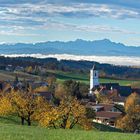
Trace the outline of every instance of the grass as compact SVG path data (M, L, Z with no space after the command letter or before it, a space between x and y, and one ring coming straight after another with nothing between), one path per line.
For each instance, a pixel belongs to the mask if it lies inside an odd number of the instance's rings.
M20 80L27 79L25 80L29 79L28 80L34 79L32 80L37 80L41 77L33 75L27 73L21 72L12 72L4 71L0 70L0 80L12 80L10 81L14 80L16 75L18 75L18 77Z
M12 125L6 125L0 124L0 140L119 140L138 140L140 139L140 135L132 134L121 133L113 132L102 132L94 131L74 130L66 130L58 129L56 130L52 129L48 129L39 127L35 127L31 126L31 127L26 126Z
M51 71L53 70L49 71L48 72L55 75L58 81L59 82L63 82L63 81L72 79L75 80L86 83L87 84L89 84L89 75L87 74L82 74L69 72L55 71ZM123 80L117 79L119 80L114 79L104 78L99 78L99 82L102 83L119 83L121 85L133 85L137 84L140 85L140 81L128 80Z
M78 73L66 72L61 71L47 70L48 74L54 74L56 77L58 82L64 82L66 80L71 80L69 79L77 80L77 81L85 83L89 85L89 74L82 74ZM14 72L0 71L0 80L13 80L15 79L15 75L17 74L19 78L19 79L23 80L24 78L27 79L37 80L41 79L40 76L36 76L36 75L29 74L22 72ZM117 79L119 80L114 79L104 78L100 78L99 81L101 83L119 83L121 85L130 85L134 86L137 85L137 87L140 87L140 79L139 81L129 80L123 80ZM48 78L44 76L43 78Z

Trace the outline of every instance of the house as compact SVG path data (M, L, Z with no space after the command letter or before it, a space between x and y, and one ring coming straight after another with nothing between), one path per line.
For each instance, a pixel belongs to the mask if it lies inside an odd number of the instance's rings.
M120 109L114 104L93 104L89 106L87 106L91 108L95 111L96 115L95 119L92 121L99 123L100 123L114 127L115 127L116 121L117 119L123 115L124 115L124 112Z
M31 82L30 85L33 89L36 89L40 87L48 87L48 83L44 81L37 81L35 82Z
M35 93L34 92L34 96L40 96L44 98L48 101L51 101L53 97L52 93L45 91L39 91Z
M7 65L6 67L6 71L14 71L14 67L11 65Z
M15 69L15 71L21 72L24 71L24 68L20 66L17 66Z

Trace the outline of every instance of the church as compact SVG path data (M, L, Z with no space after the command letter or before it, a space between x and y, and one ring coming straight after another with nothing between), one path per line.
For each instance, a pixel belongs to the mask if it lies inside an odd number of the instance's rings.
M99 92L106 93L107 91L109 92L110 90L110 92L114 90L116 90L119 95L122 96L126 97L132 93L132 89L131 86L123 86L118 84L120 83L108 83L110 82L106 83L100 83L99 80L99 72L96 67L96 65L93 65L92 69L90 71L90 87L89 94L90 96L94 95L96 89L97 91L97 89L101 91Z

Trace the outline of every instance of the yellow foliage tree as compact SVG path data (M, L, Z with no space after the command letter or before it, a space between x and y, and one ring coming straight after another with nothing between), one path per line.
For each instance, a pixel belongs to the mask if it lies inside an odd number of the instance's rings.
M140 96L138 94L134 93L130 95L127 99L125 105L125 109L126 115L118 120L117 123L117 127L123 129L125 131L132 131L132 132L136 130L140 130Z
M30 66L26 68L26 70L28 73L32 73L33 71L33 70L32 66Z
M42 114L39 122L40 122L41 125L46 126L54 126L55 128L59 127L60 128L67 129L71 129L77 124L87 129L91 128L91 125L86 116L86 110L84 106L75 98L69 97L62 99L59 106L57 107L52 106L47 110L44 112L42 112Z
M13 111L12 108L11 102L9 100L7 96L2 95L0 99L0 115L3 116L8 114L12 112Z
M24 92L19 91L11 93L11 100L10 100L14 111L21 119L21 123L24 124L24 120L26 120L29 126L31 125L31 121L33 120L36 113L41 107L42 109L42 105L44 101L43 99L40 99L41 97L34 96L31 92Z

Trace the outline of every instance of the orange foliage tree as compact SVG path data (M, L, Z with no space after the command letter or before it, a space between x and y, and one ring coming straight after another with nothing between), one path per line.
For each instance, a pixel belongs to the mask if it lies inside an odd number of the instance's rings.
M140 96L136 93L134 93L130 95L127 99L125 105L125 109L126 115L118 120L117 123L117 127L123 129L125 131L130 131L132 132L136 130L140 130Z

